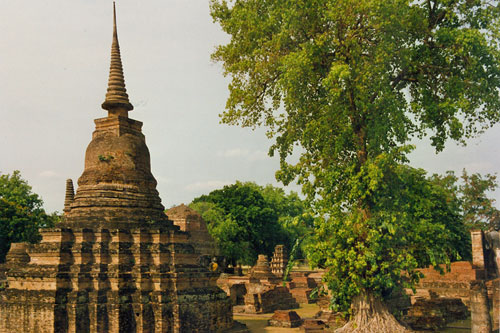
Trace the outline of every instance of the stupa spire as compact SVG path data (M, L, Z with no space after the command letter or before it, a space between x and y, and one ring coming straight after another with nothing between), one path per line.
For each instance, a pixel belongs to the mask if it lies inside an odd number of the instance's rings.
M102 104L102 108L109 111L109 116L116 115L127 116L129 110L133 110L133 106L129 101L128 95L126 91L122 64L118 39L116 19L116 13L115 2L113 2L113 36L111 52L111 61L107 92L104 103Z

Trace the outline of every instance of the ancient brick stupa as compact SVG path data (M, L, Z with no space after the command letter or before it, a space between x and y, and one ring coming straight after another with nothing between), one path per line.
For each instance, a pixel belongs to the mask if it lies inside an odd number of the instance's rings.
M63 220L56 228L41 229L42 239L40 244L12 244L5 266L8 283L7 289L0 291L0 332L208 332L221 331L232 326L231 304L225 293L216 286L217 274L197 264L198 254L189 239L189 233L182 231L167 218L156 188L156 182L150 170L150 156L141 129L142 123L127 117L133 107L126 93L114 14L114 27L109 85L103 107L108 113L107 117L95 120L96 128L86 152L84 171L78 181L78 188L75 194L72 182L68 180Z

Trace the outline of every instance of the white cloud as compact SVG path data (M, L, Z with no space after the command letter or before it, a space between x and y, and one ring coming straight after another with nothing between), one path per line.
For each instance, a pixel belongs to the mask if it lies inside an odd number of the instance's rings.
M46 178L62 178L63 176L56 172L52 170L45 170L39 173L40 178L41 177Z
M249 161L255 161L264 160L268 158L268 157L267 153L261 150L249 151L251 150L238 148L232 148L234 149L230 149L223 151L218 151L217 156L221 157L230 158L243 158Z
M248 160L253 161L265 160L265 159L269 158L269 157L266 152L259 150L257 150L253 152L248 156Z
M185 187L186 190L191 191L209 191L214 190L220 188L224 187L223 186L231 184L232 183L228 181L212 180L208 180L210 181L199 182L193 183L186 186Z
M486 173L490 172L491 173L493 169L493 164L489 162L474 162L470 163L466 163L464 167L468 173ZM461 174L461 169L460 172Z
M249 150L245 149L237 148L233 148L235 149L230 149L223 151L218 151L217 156L224 157L245 157L249 155Z

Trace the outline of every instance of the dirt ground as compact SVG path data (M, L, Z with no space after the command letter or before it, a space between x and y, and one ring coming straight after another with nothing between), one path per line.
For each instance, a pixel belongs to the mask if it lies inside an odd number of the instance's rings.
M268 332L276 333L293 332L301 332L300 328L280 328L267 326L267 321L272 317L273 313L265 314L252 315L248 314L238 314L234 313L234 319L247 325L251 332L255 333ZM300 309L294 309L297 313L302 319L308 318L312 318L320 309L316 304L300 304Z
M301 328L280 328L267 326L267 321L272 317L273 313L256 315L252 314L238 314L234 313L234 319L247 325L252 333L260 333L265 332L272 333L301 332ZM469 319L450 324L450 327L439 332L446 333L463 333L470 332L470 317ZM302 319L311 318L319 311L319 307L315 304L300 304L300 309L294 309Z

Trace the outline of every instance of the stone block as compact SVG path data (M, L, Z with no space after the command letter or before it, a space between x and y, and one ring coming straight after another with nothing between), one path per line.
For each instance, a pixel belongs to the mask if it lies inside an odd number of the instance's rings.
M303 322L299 315L294 311L276 310L273 315L268 321L268 325L271 326L277 327L292 328L301 326L302 322Z

